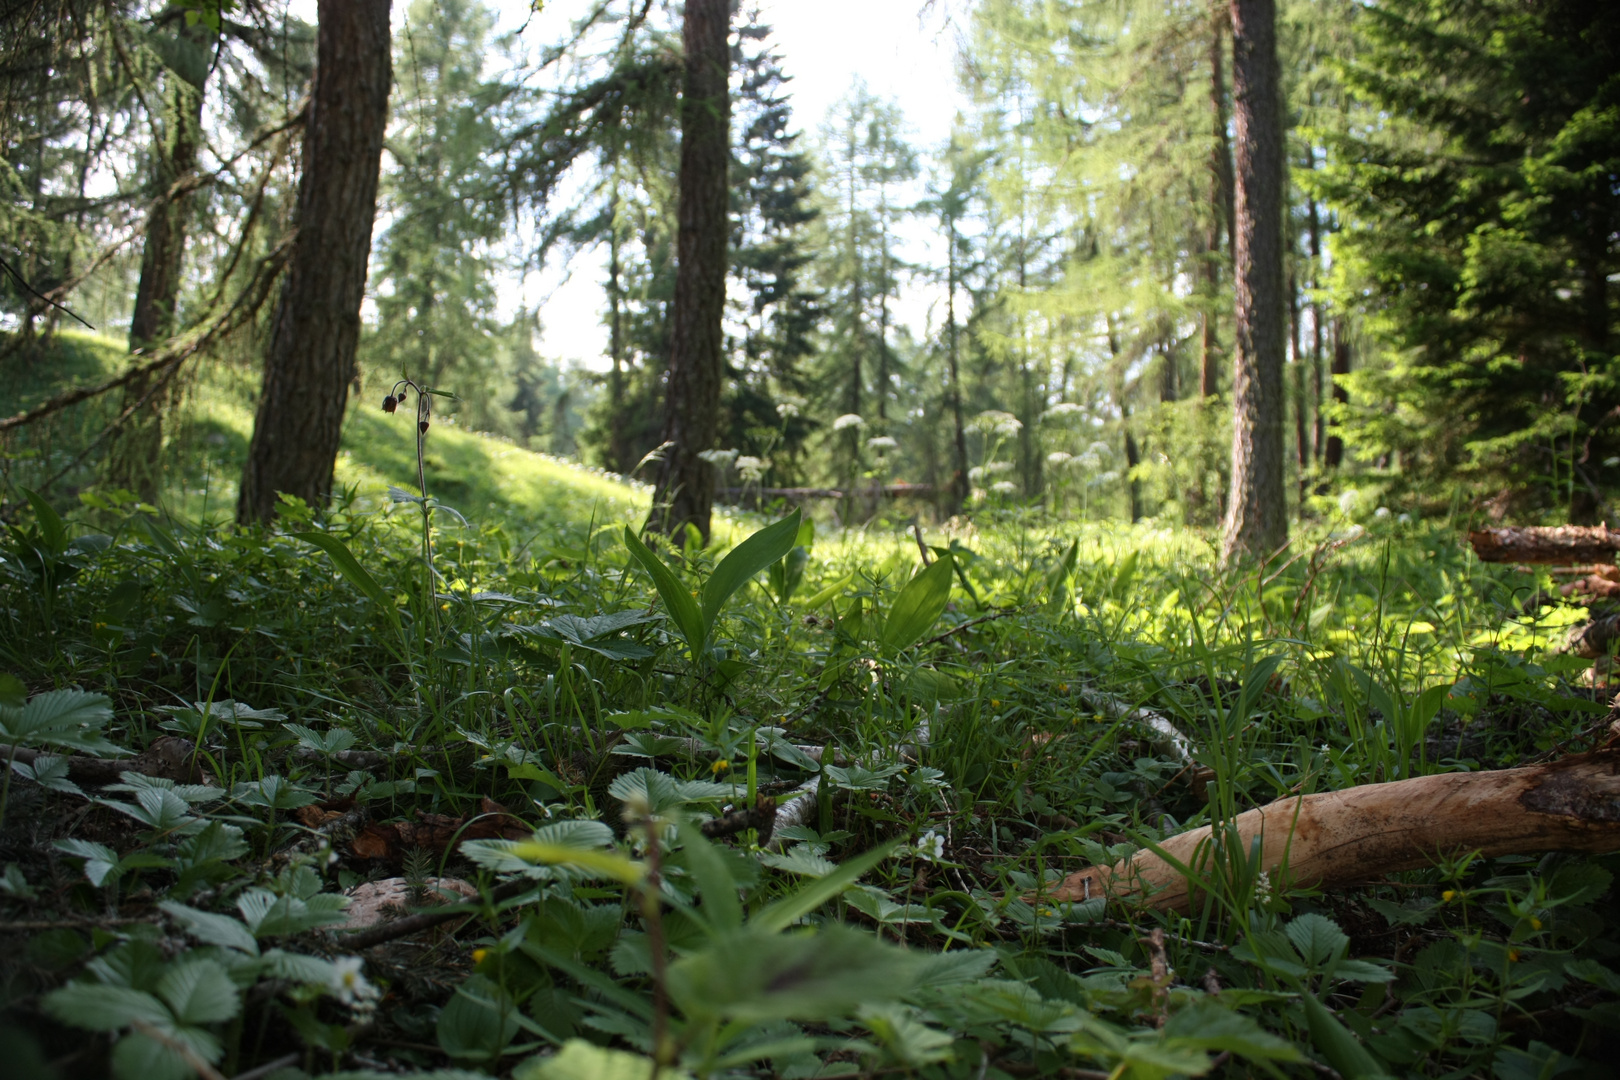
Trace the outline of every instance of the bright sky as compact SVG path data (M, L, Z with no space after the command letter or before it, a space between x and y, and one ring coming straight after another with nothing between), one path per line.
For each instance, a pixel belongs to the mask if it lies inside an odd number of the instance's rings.
M955 83L956 30L945 14L963 6L951 0L752 0L773 30L785 70L790 76L797 125L812 137L829 109L861 78L875 95L897 100L910 124L910 138L922 151L943 145L957 111L967 106ZM541 305L542 336L539 344L543 354L595 368L605 366L606 334L600 323L605 254L589 253L575 258L571 267L553 266L522 281L506 282L500 292L507 315L519 306ZM541 14L531 19L523 37L533 45L545 45L558 40L592 0L549 0ZM925 327L933 290L920 286L906 290L896 313L919 335ZM530 17L530 0L485 0L500 13L499 30L514 29ZM315 0L290 0L290 12L314 22ZM930 243L925 230L914 229L909 237L914 258ZM396 26L407 3L394 0Z

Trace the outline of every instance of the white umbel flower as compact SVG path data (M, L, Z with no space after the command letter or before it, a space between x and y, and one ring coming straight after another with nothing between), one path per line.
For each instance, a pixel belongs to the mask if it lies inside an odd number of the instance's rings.
M896 439L891 436L883 435L879 435L868 439L866 444L869 448L877 450L888 450L897 448L899 444Z
M865 421L859 414L842 414L833 421L832 429L836 432L840 432L854 428L864 427Z

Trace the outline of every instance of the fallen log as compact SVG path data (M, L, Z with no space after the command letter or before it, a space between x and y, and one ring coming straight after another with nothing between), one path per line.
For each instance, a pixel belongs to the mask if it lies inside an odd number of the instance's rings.
M1234 818L1237 845L1245 857L1258 837L1261 869L1271 876L1273 887L1334 888L1373 879L1388 873L1431 866L1443 855L1475 851L1487 856L1553 851L1596 853L1620 851L1620 751L1604 750L1543 765L1508 770L1435 775L1279 800ZM1060 902L1079 902L1103 896L1159 910L1188 911L1204 892L1176 863L1203 879L1217 863L1212 826L1184 832L1112 866L1092 867L1069 875L1045 898Z
M1468 538L1477 557L1482 561L1539 564L1613 563L1615 551L1620 550L1620 530L1611 530L1605 525L1587 527L1570 525L1554 527L1499 527L1469 532Z

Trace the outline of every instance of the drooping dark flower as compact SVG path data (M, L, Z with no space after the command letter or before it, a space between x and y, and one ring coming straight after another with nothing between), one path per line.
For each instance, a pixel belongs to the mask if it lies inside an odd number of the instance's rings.
M429 427L429 421L425 419L419 421L419 431L425 433Z
M383 411L390 414L395 412L399 401L391 394L384 398L382 405Z

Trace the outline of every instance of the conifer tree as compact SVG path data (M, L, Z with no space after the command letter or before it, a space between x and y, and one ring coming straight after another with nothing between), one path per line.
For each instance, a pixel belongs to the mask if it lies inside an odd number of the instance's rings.
M1232 475L1222 542L1223 557L1267 558L1287 540L1287 511L1284 487L1284 417L1283 364L1285 351L1283 106L1276 43L1275 0L1232 0L1234 125L1236 161L1234 259L1236 283Z
M684 81L681 108L681 149L675 293L671 313L670 361L664 408L664 451L658 470L649 527L676 538L691 524L707 542L714 489L713 469L702 454L714 447L722 389L724 341L722 327L727 272L728 210L727 166L730 153L730 0L687 0L683 19Z
M391 78L389 0L320 0L316 66L305 135L297 214L298 238L275 313L252 440L240 489L237 517L243 524L274 517L279 493L296 496L315 506L324 505L332 492L333 474L350 386L353 379Z

